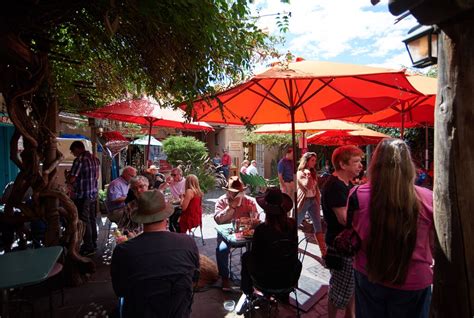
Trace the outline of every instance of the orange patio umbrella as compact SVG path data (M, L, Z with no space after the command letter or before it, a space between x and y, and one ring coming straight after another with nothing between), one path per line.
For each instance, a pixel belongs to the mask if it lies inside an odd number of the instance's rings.
M402 100L413 98L420 94L407 80L404 71L398 71L382 68L328 62L302 61L283 65L277 65L255 76L248 81L214 96L200 99L180 106L184 109L188 109L195 120L216 123L222 123L242 125L249 124L292 123L293 148L296 148L294 123L299 122L308 122L320 120L341 118L351 116L369 114L382 110L398 103ZM294 162L294 172L296 175L296 162Z
M424 94L414 98L403 101L384 110L368 115L349 117L345 119L350 121L364 123L372 123L380 126L400 128L400 138L404 138L404 128L425 127L425 168L428 169L429 164L428 141L428 127L434 127L434 112L436 100L437 86L437 79L419 75L413 75L407 77L410 82L417 90Z
M158 102L148 98L137 99L121 101L116 102L95 110L83 113L86 116L101 119L109 119L149 126L149 138L145 158L148 158L150 140L152 127L155 126L185 130L202 131L213 131L214 129L206 123L202 122L186 122L184 111L179 109L161 108Z
M363 128L358 125L350 123L340 120L322 120L318 121L303 123L295 123L295 132L308 133L331 130L342 130L346 131L359 130ZM287 123L285 124L269 124L263 125L254 131L254 133L267 134L287 133L291 133L291 123Z
M307 143L312 144L331 146L354 145L364 145L375 144L379 143L382 139L391 137L387 135L364 127L360 127L360 130L346 131L348 130L332 130L319 132L312 135L307 138Z
M305 123L295 123L295 133L297 132L302 134L302 148L305 149L307 144L306 133L311 133L323 131L330 131L334 130L341 131L350 131L362 129L362 127L354 124L339 120L327 120L317 121ZM254 133L265 134L291 133L292 129L291 124L269 124L263 125L254 131Z
M417 75L407 77L411 84L422 94L413 98L405 100L400 100L399 103L381 111L366 115L346 117L345 120L362 123L369 123L387 127L395 127L401 129L401 138L403 138L404 128L423 127L434 127L434 110L436 98L437 86L437 79L429 77Z

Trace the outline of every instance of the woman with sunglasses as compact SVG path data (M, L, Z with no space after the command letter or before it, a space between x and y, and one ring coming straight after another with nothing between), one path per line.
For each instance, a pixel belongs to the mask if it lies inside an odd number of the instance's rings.
M316 153L312 152L307 152L301 157L297 173L297 224L300 225L305 217L307 212L312 220L315 236L317 240L323 259L326 255L327 250L324 238L324 234L322 230L320 212L320 193L317 181L318 181L316 169L317 157Z

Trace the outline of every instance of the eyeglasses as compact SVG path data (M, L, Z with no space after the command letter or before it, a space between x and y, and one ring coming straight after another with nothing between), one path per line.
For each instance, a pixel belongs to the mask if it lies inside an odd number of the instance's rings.
M175 174L171 174L172 177L173 175L173 177L177 175Z

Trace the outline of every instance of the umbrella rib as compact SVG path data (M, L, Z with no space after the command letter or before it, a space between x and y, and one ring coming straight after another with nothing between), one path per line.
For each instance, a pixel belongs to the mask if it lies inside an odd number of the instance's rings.
M300 107L302 107L302 110L303 115L306 121L308 121L309 120L305 110L302 106L304 105L304 101L303 104L301 101L306 94L309 89L313 83L315 79L311 77L310 81L302 93L303 94L299 94L299 91L297 86L296 85L297 93L298 97L299 97L295 104L298 105L294 108L296 109ZM305 102L314 96L319 90L314 94L311 94L311 96L309 98L305 99Z
M365 107L350 97L342 93L341 91L334 87L330 85L330 83L329 81L327 86L329 87L351 102L353 103L368 114L372 114L373 112L370 111ZM322 82L325 83L325 81L321 79ZM334 78L330 81L332 82L334 79Z
M353 78L372 83L383 86L395 89L402 91L419 95L422 95L418 91L405 88L398 86L392 85L382 82L375 80L369 79L362 77L358 76L354 76Z
M231 111L226 107L225 107L225 103L226 103L237 97L245 91L246 90L242 89L240 91L233 95L229 97L229 99L222 101L220 97L216 96L210 99L218 99L223 106L235 117L239 117ZM205 117L219 108L219 103L217 106L213 107L210 108L207 112L203 113L200 117L196 118L198 122L199 121L203 121ZM250 86L245 88L250 90L252 86L257 84L257 82L252 80ZM200 99L203 100L204 102L204 99ZM221 113L223 114L222 110Z
M267 92L267 95L265 95L264 95L261 93L251 89L248 90L250 90L254 93L286 109L288 109L288 105L285 104L282 100L277 97L269 90L263 87L260 83L256 83L256 85L263 89L263 90ZM270 88L271 89L276 84L277 80L276 78L274 81L274 82ZM268 98L267 96L268 95L271 95L272 98Z
M320 81L324 84L324 85L319 88L314 92L302 101L299 102L300 106L307 102L310 99L320 92L323 89L327 86L331 87L330 86L329 84L335 79L333 77L329 82L325 82L321 79L317 79Z

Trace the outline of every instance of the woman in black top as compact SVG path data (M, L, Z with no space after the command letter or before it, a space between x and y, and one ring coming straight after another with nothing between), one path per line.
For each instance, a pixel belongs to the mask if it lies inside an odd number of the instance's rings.
M261 288L278 289L287 288L295 285L301 272L301 263L298 259L298 251L296 223L294 219L287 217L287 213L293 206L291 198L286 194L282 193L280 189L276 188L268 188L264 195L256 199L258 204L263 208L266 214L265 222L257 226L254 233L251 252L247 252L242 255L241 286L242 291L248 296L253 295L253 279ZM288 299L288 293L281 298Z

